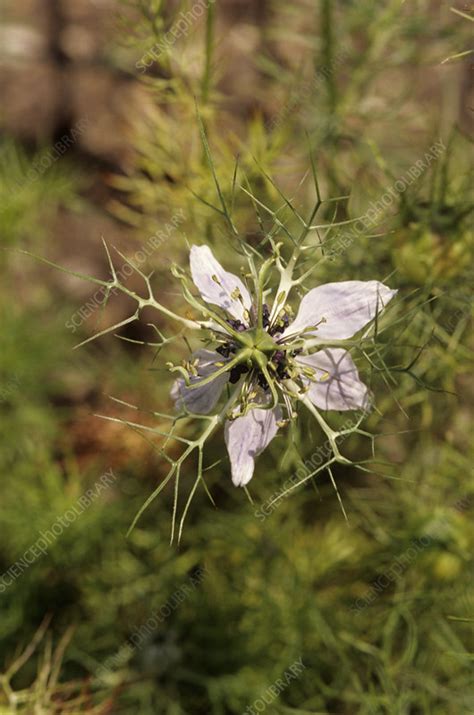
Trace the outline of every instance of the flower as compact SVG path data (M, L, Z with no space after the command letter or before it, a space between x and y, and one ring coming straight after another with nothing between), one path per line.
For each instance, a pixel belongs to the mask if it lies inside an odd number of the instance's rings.
M357 368L348 350L333 344L352 337L373 320L395 295L396 291L375 280L333 282L313 288L302 298L295 318L286 302L288 291L282 291L276 296L271 310L263 299L263 279L254 299L240 278L224 269L207 246L193 245L190 252L190 266L192 279L207 307L206 312L210 320L202 326L211 329L215 350L202 349L195 352L184 367L178 368L182 374L174 383L171 394L178 408L197 414L211 414L225 390L234 390L225 411L225 440L230 460L233 484L244 487L253 476L256 458L274 438L280 428L296 416L293 405L298 401L303 402L317 417L320 410L366 410L370 403L368 388L360 379Z

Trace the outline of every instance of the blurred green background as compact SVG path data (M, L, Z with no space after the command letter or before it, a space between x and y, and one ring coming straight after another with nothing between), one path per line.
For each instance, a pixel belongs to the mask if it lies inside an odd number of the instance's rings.
M456 715L473 712L472 429L472 227L472 72L470 4L416 0L295 0L224 0L181 3L152 0L9 0L1 2L0 109L1 346L0 351L0 714L101 713L228 715L253 712L342 715ZM166 472L159 441L96 414L136 421L134 408L110 400L111 396L143 409L142 423L161 427L152 411L172 411L165 360L185 355L185 345L172 345L155 361L146 318L119 331L128 341L108 335L75 351L78 342L130 315L128 300L114 295L102 315L94 287L17 252L30 251L73 270L107 279L107 265L100 237L130 256L144 248L159 300L183 310L169 264L187 265L188 242L208 242L229 269L238 270L238 258L228 247L225 227L208 204L216 201L214 184L199 137L195 100L205 121L217 171L226 192L230 192L238 154L242 181L267 206L282 205L274 181L306 216L315 197L307 174L313 157L324 199L347 197L325 207L324 221L357 218L440 140L445 148L395 199L382 216L321 267L314 280L385 279L400 291L397 317L383 350L390 372L373 378L378 410L364 424L374 435L377 461L367 472L340 466L334 474L349 518L346 523L328 476L323 474L263 514L262 508L297 469L280 439L259 460L251 488L253 506L231 482L221 434L213 438L208 461L222 460L207 480L217 506L198 490L179 547L169 545L172 485L155 500L127 539L126 533L135 514ZM238 191L234 210L239 232L257 246L263 231L249 196ZM84 506L31 562L12 568L56 521L78 503ZM343 445L354 462L369 458L370 442L356 434ZM297 439L303 457L311 456L323 437L305 425ZM155 252L147 241L159 231L166 237ZM165 228L177 213L185 219L172 231ZM114 477L102 490L96 484L111 469ZM194 464L182 479L191 488Z

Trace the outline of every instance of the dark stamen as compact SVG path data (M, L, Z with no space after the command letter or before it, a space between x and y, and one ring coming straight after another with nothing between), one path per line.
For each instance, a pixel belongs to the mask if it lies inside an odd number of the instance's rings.
M232 384L236 384L242 375L248 372L248 368L247 366L239 364L231 369L230 373L229 382Z
M239 320L230 319L226 321L228 322L228 324L235 330L239 332L242 332L246 330L246 326Z
M230 354L235 352L235 345L231 343L224 343L216 348L216 352L217 352L224 357L227 358L231 355Z

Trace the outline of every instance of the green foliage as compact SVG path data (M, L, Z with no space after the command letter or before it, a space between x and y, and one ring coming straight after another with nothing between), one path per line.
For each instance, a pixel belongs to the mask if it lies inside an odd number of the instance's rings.
M47 146L30 157L19 145L8 139L3 139L0 144L0 194L1 248L10 247L28 235L31 241L39 241L43 232L43 226L53 218L58 208L62 206L74 207L79 205L77 193L80 177L77 173L73 175L67 163L58 164L51 150Z

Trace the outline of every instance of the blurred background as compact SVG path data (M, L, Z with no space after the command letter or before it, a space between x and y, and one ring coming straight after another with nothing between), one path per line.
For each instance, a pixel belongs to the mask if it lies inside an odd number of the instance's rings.
M332 715L456 715L473 712L472 429L472 242L472 3L425 0L294 0L189 0L1 0L0 55L0 317L0 645L0 713L117 713L222 715L257 712ZM109 276L102 238L153 274L157 298L178 311L184 309L169 265L187 265L188 242L207 242L230 269L238 271L239 258L226 244L226 227L213 210L215 187L199 134L195 102L205 122L217 173L228 195L239 155L240 180L265 206L281 206L280 188L306 216L315 198L308 172L313 158L324 199L322 219L342 221L362 216L399 180L387 209L321 267L314 280L379 279L399 289L400 309L383 351L389 369L372 380L378 408L363 424L375 436L376 462L366 471L341 466L334 472L348 517L346 523L328 475L322 474L270 508L266 507L299 466L280 439L260 458L251 490L253 505L232 484L220 434L211 443L209 462L223 460L208 476L215 507L202 489L192 501L180 547L169 544L173 491L170 484L150 506L128 538L126 534L135 514L167 472L158 437L127 427L123 419L162 428L157 412L172 412L165 360L184 357L187 346L174 343L155 360L146 316L74 351L76 344L131 315L129 299L115 294L106 305L98 288L19 252L25 250L74 271L107 280ZM237 191L234 210L240 234L257 246L264 227L248 194ZM354 463L370 458L370 442L355 434L343 446ZM304 458L313 455L324 440L304 426L297 447ZM195 463L181 476L186 489L192 488ZM131 275L126 286L142 290L140 277ZM173 331L159 315L159 330ZM433 159L430 146L443 147Z

